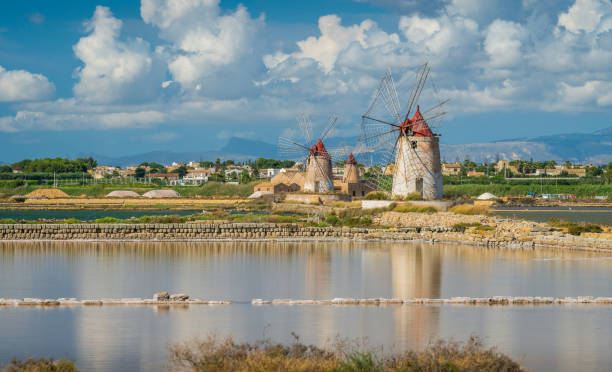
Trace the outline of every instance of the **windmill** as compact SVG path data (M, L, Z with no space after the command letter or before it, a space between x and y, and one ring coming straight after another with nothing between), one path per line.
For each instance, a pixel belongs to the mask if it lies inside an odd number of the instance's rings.
M376 189L376 183L369 180L361 180L359 165L355 157L364 153L364 147L360 143L356 146L349 146L343 145L330 151L334 159L341 159L344 163L344 169L342 178L339 184L340 191L345 194L355 197L363 197L368 193Z
M430 70L427 62L418 69L412 90L405 106L401 104L393 77L389 70L382 78L370 107L362 117L361 134L360 142L372 153L376 154L377 164L373 169L377 169L378 185L383 184L382 179L392 174L391 194L393 198L403 198L412 193L418 193L423 199L441 199L443 194L439 144L439 135L433 132L445 114L443 107L448 101L437 100L437 92L429 76ZM428 101L434 100L429 109L421 112L420 103L422 99ZM427 82L433 89L426 97L420 98ZM399 83L406 83L406 76Z
M306 169L305 181L303 188L304 192L325 193L334 191L332 168L332 155L328 152L323 143L333 130L339 119L334 116L330 117L327 125L314 142L312 132L312 122L309 116L302 114L298 117L297 122L301 138L293 139L295 138L280 137L278 142L279 154L287 159L297 160L301 160L305 159Z

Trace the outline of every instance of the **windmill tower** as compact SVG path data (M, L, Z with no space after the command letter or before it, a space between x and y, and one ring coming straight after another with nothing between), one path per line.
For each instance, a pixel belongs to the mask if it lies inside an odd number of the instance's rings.
M344 168L344 173L342 181L344 183L360 183L360 178L358 164L351 152L350 154Z
M393 78L389 71L383 77L370 108L362 117L362 135L360 139L371 152L379 153L378 157L383 176L388 168L392 167L392 181L391 194L393 198L403 198L412 193L417 193L424 199L430 200L441 199L443 195L443 186L440 160L439 135L432 132L432 124L438 122L446 113L440 110L448 100L437 103L423 113L417 103L428 80L430 70L426 62L417 72L414 86L406 107L402 109ZM412 109L416 104L416 111L410 116ZM435 86L433 88L436 97Z
M312 123L308 116L302 114L298 119L298 126L301 130L304 139L295 139L279 137L279 154L289 159L302 160L306 156L305 163L306 169L305 180L303 188L305 192L321 193L334 192L332 165L332 157L323 144L323 140L331 133L337 122L337 117L330 118L327 126L313 144Z

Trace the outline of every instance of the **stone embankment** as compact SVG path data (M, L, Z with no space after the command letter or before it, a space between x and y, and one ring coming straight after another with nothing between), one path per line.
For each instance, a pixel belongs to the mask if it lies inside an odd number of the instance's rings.
M0 240L78 240L101 241L109 240L128 241L250 240L311 241L351 240L356 241L379 240L440 242L526 249L542 247L612 251L612 232L590 233L574 236L545 224L522 220L506 219L489 216L473 216L442 212L433 214L386 212L373 220L381 227L373 228L307 227L295 224L251 223L190 223L150 224L10 224L0 225Z
M109 298L78 300L74 298L45 299L37 298L12 299L10 298L0 298L0 306L76 306L80 305L87 306L118 305L211 305L230 305L231 301L226 301L195 299L190 298L188 294L176 294L170 295L166 292L155 293L152 299L132 298L120 298L122 299Z
M396 298L369 298L365 299L345 298L336 298L329 300L310 300L276 299L271 300L253 299L250 305L381 305L554 305L582 304L599 305L612 305L612 297L591 297L587 296L581 297L521 297L495 296L482 298L464 297L453 297L449 299L425 298L402 299ZM47 307L64 306L92 306L115 305L233 305L232 301L215 301L199 299L193 299L187 294L168 295L165 291L154 295L152 299L133 298L111 299L106 298L98 299L78 300L74 298L45 299L35 298L14 299L6 298L0 298L0 306L43 306Z

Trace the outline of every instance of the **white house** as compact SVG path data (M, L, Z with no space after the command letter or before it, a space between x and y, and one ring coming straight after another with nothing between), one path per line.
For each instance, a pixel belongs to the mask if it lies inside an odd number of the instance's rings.
M191 171L186 174L185 175L182 180L185 184L189 183L190 184L201 184L208 181L210 175L210 171L206 170L197 170L195 171Z

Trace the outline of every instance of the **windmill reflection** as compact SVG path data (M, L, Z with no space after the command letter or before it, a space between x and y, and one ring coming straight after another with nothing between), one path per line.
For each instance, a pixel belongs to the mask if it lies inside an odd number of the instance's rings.
M394 298L441 298L441 255L440 250L428 245L409 246L399 244L390 246L390 253L393 293ZM397 308L394 314L397 345L401 350L410 347L419 347L425 345L429 342L432 335L437 335L439 327L439 308L434 306L415 306L405 305Z

